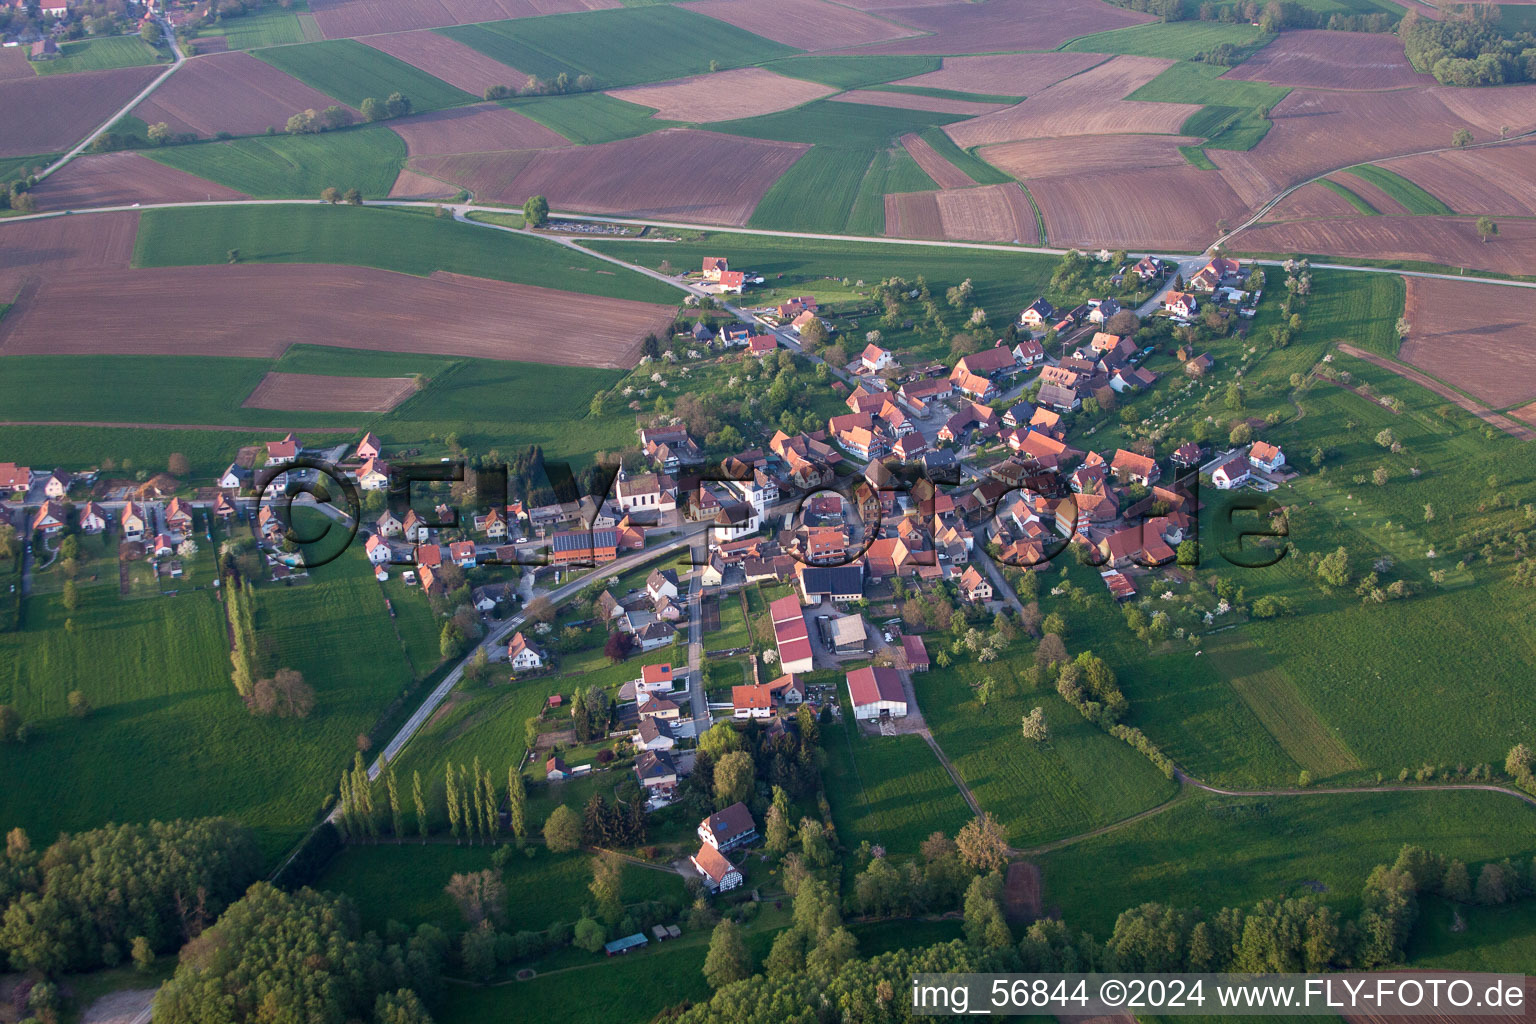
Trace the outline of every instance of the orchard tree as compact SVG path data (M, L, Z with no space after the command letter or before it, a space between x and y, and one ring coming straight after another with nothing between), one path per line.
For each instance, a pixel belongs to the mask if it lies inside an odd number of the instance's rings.
M549 205L547 199L542 195L533 195L526 200L523 206L523 213L525 224L532 228L542 228L549 220Z
M1043 707L1038 706L1022 718L1022 732L1025 739L1037 742L1046 742L1049 738L1049 728L1045 719Z
M548 849L554 853L564 853L573 852L581 846L582 822L580 816L568 806L562 804L552 812L543 827L543 835Z
M985 812L961 828L955 840L961 860L976 871L985 871L1000 869L1006 864L1008 847L1002 826L990 812Z

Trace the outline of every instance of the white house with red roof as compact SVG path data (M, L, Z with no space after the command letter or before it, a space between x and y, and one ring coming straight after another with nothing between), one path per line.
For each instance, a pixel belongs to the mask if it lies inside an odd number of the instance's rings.
M723 274L729 271L728 259L724 257L704 257L702 261L702 268L701 272L704 279L708 281L720 281Z
M697 833L702 843L722 853L750 842L757 837L755 822L750 811L743 802L737 802L703 819L697 829Z
M765 719L773 716L773 702L771 689L765 684L736 685L732 689L732 701L733 717L737 719Z
M1232 457L1213 470L1211 476L1213 485L1222 490L1234 489L1248 482L1251 477L1251 467L1246 457L1240 454Z
M87 534L99 534L105 531L107 524L106 512L101 507L93 501L87 501L80 514L80 529Z
M1254 467L1267 472L1278 472L1285 463L1285 457L1282 451L1278 446L1262 441L1256 441L1250 446L1247 457L1248 462Z
M893 354L887 349L871 343L867 345L861 356L860 361L863 369L871 373L876 373L893 365L895 361Z
M376 566L382 565L389 562L391 558L391 552L390 547L384 538L376 534L371 534L365 543L365 553L370 563Z
M899 674L894 668L868 666L846 673L846 680L855 718L859 720L905 717L907 713L907 704L905 690Z
M1015 360L1028 370L1044 360L1045 354L1042 344L1034 338L1025 338L1014 345L1012 351Z
M29 467L19 466L15 463L5 462L0 464L0 491L11 491L24 492L30 488L32 473Z
M65 512L63 506L57 502L50 500L39 507L32 521L31 526L34 533L52 537L65 527Z
M129 502L124 507L121 518L121 523L124 533L124 540L131 542L141 541L148 528L147 518L143 506L134 502ZM266 506L263 511L269 511L271 506Z
M300 446L294 434L290 433L280 441L266 443L267 465L272 466L284 465L291 463L298 457Z
M706 886L711 893L728 891L739 887L743 882L742 872L716 849L706 844L702 844L698 852L691 857L691 861L702 877Z
M508 643L507 654L509 664L514 671L529 671L543 667L544 659L541 653L526 640L521 631L517 631Z
M749 338L747 344L747 352L754 357L761 358L775 351L779 345L776 335L766 334L758 334Z
M376 458L370 458L363 463L357 472L356 477L359 488L365 491L381 491L387 489L389 482L388 467Z
M473 568L477 565L476 544L472 541L460 541L449 544L449 555L454 564L462 568Z
M668 663L642 666L641 677L635 683L636 693L670 693L674 687L674 674L672 665Z
M72 481L72 475L67 471L60 469L55 469L46 480L44 487L44 496L50 499L62 499L66 497Z
M1163 308L1176 316L1186 318L1198 311L1198 301L1195 295L1181 291L1169 291L1163 297Z
M770 613L775 635L781 670L790 674L811 672L814 665L813 651L803 610L797 598L791 595L773 601L770 605Z

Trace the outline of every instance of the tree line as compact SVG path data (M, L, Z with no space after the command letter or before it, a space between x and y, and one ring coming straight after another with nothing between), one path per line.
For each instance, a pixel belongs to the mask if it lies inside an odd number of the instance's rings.
M1494 7L1448 5L1440 22L1424 18L1415 11L1408 11L1397 30L1408 58L1415 68L1429 72L1442 84L1461 86L1488 86L1536 79L1536 35L1529 31L1506 33L1499 25L1499 9Z
M581 74L572 79L568 73L562 72L549 80L542 79L535 75L529 75L521 87L510 85L494 84L486 87L482 96L487 100L498 100L516 97L555 95L592 92L599 88L596 79L591 74Z

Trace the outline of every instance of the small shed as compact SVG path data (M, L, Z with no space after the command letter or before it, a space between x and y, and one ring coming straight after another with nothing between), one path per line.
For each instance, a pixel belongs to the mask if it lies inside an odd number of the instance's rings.
M631 950L643 947L649 943L645 934L637 932L628 936L608 942L604 947L606 955L611 956L627 954Z

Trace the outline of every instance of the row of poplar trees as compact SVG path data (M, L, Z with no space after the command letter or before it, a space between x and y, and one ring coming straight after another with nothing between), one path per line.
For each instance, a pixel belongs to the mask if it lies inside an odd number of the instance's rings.
M434 812L443 811L456 843L496 842L502 830L500 811L502 800L507 800L509 833L521 840L527 833L527 794L525 781L517 766L508 766L506 791L499 791L491 771L483 769L478 756L471 766L446 764L442 799L439 804L434 793L430 808L420 771L412 771L411 796L414 832L422 843L431 835ZM361 752L355 754L353 766L341 775L339 809L334 823L348 841L378 841L385 830L399 843L407 837L405 810L395 768L383 757L379 779L370 779Z

